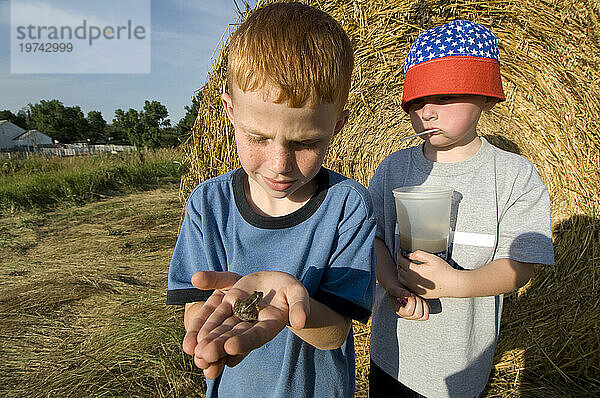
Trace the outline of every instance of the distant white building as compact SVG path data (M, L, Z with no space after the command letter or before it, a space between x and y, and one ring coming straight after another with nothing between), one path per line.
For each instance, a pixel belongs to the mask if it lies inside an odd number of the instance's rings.
M51 146L54 144L52 138L36 130L26 130L6 120L0 120L0 150L14 150L44 147Z

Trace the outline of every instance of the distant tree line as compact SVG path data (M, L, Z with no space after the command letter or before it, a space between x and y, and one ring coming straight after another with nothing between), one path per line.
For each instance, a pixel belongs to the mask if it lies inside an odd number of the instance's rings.
M105 121L100 111L90 111L85 115L79 106L66 107L58 100L42 100L36 104L29 104L14 114L9 110L0 111L0 120L7 120L20 127L27 130L36 129L61 143L87 142L93 144L127 144L150 148L169 147L175 147L188 138L199 108L199 102L203 92L199 92L193 97L191 106L185 106L186 114L175 126L171 126L167 108L158 101L152 101L146 100L142 109L138 111L132 108L127 111L120 109L115 110L115 117L110 125Z

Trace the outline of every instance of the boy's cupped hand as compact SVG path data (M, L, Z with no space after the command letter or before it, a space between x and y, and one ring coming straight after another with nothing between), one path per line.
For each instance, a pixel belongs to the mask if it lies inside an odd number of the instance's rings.
M429 320L429 311L430 309L427 301L411 292L401 284L399 280L390 278L386 283L382 285L386 291L394 312L399 316L407 320L424 321Z
M398 253L397 266L398 278L399 282L413 292L424 298L432 299L443 297L455 297L458 286L459 274L460 271L453 268L445 261L437 255L418 250L409 254L407 258Z
M194 355L195 364L204 370L205 376L210 379L218 377L225 365L232 366L238 365L250 351L260 347L272 339L287 325L297 329L303 328L310 312L310 299L306 289L293 275L276 271L262 271L243 276L229 272L201 271L192 276L192 285L200 290L215 289L215 291L205 303L197 315L192 319L184 340L184 350L189 354ZM258 320L254 322L242 321L232 313L236 299L244 300L255 291L264 292L259 304Z

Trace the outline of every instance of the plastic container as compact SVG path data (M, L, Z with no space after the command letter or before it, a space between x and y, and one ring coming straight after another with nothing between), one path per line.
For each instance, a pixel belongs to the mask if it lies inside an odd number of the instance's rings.
M450 214L454 188L443 186L405 186L392 190L395 199L399 237L399 244L403 255L416 250L423 250L437 255L445 259L447 258L448 240L450 229Z

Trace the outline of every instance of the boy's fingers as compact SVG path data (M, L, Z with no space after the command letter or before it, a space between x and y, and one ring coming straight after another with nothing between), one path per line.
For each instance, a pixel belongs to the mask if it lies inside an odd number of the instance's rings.
M200 357L196 356L194 356L194 361L195 365L199 368L204 369L208 368L210 364L207 361Z
M433 258L430 256L437 256L435 255L421 250L417 250L415 251L410 253L408 257L409 261L417 264L430 261Z
M191 281L193 286L200 290L219 289L227 289L234 285L242 276L236 273L223 271L224 272L214 271L200 271L193 274Z
M235 317L230 317L225 323L211 333L203 340L199 343L199 347L196 352L205 359L210 362L214 362L224 357L228 357L229 353L225 349L225 344L230 338L244 334L248 329L252 328L254 324L250 322L242 322Z
M401 317L406 319L410 319L414 316L415 312L416 303L414 297L413 297L409 295L406 299L406 304L400 310L400 315Z
M305 328L306 320L310 311L311 310L307 309L303 302L299 302L292 305L290 309L289 316L289 322L291 327L295 329L300 329Z
M262 346L267 342L273 339L284 327L284 323L279 320L273 319L263 320L256 323L246 331L240 334L237 334L226 341L224 345L225 352L230 355L235 355L246 354L253 350Z
M429 305L426 300L423 300L423 316L419 319L422 320L428 320L429 318L429 313L430 309Z
M196 355L203 358L210 363L215 362L222 358L227 356L224 347L225 342L231 337L236 334L243 333L244 329L240 330L236 330L236 326L240 325L244 328L250 326L244 326L244 322L240 322L236 317L230 317L222 324L211 331L202 339L198 343L198 345L195 351Z
M415 303L415 310L412 319L417 320L422 318L423 314L423 300L417 297L414 297Z
M222 300L223 294L219 292L214 292L209 298L195 315L195 316L189 319L189 322L186 326L187 331L184 337L182 345L184 352L190 355L194 355L194 351L198 341L203 337L199 332L201 330L209 316L213 313L214 309L219 306Z
M189 331L185 334L182 345L183 349L184 352L189 355L194 355L195 348L197 344L197 338L198 332L196 331Z
M225 358L215 363L211 363L208 367L204 369L204 374L207 379L216 379L222 372L225 366L226 359Z
M289 309L289 314L288 314L290 326L296 329L301 329L305 326L306 320L310 314L310 301L308 293L303 285L299 284L289 289L286 295Z
M223 302L215 308L204 322L199 332L198 339L204 339L206 335L210 333L226 322L230 318L232 318L233 312L231 305L225 302Z
M237 366L240 362L241 364L242 360L246 357L246 354L240 354L242 355L229 356L226 363L227 366L232 367Z
M425 300L420 297L413 295L410 300L414 302L414 311L412 315L405 318L408 319L422 321L428 320L429 316L429 306L426 300Z
M202 306L198 312L194 316L190 318L186 327L187 332L198 332L202 329L204 325L207 320L215 310L221 303L224 295L220 291L215 291ZM201 335L199 338L203 337Z

